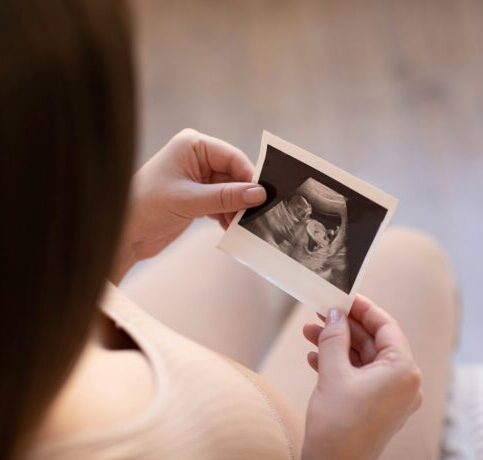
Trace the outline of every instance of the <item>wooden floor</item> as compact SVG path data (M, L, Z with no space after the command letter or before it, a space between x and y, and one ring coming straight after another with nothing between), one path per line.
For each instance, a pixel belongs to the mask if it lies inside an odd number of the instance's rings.
M254 159L257 154L261 131L265 128L372 182L401 199L395 222L420 228L431 233L446 247L454 264L463 291L464 307L462 342L458 357L462 361L483 361L483 74L483 0L238 0L178 0L174 2L143 0L134 3L137 17L142 91L142 132L141 161L157 150L170 136L183 127L190 126L225 139L241 147Z

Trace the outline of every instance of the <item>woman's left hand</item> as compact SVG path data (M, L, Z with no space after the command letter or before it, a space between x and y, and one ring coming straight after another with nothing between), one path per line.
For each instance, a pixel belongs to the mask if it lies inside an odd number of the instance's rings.
M251 182L254 166L243 152L228 143L190 129L185 129L176 135L136 173L133 179L130 210L124 232L113 277L118 282L131 266L138 261L155 255L181 234L196 217L207 216L215 218L226 229L237 211L262 204L266 199L265 188Z

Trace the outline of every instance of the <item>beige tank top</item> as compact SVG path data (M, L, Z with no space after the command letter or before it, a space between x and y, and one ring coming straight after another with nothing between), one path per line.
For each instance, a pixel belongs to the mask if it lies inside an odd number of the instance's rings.
M131 301L117 288L109 286L102 308L107 315L134 340L149 360L155 380L155 395L150 405L135 418L106 428L83 432L68 438L38 445L29 458L57 460L81 459L85 460L98 459L249 460L298 459L301 451L303 420L287 401L256 374L224 357L206 349L169 329L141 309Z

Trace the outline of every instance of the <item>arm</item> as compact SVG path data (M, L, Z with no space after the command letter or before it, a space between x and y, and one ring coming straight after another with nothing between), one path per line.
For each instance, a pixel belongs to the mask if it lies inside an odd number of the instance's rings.
M180 235L196 217L208 216L217 219L222 227L227 228L237 211L263 203L266 198L265 190L257 184L251 182L253 166L245 154L230 144L187 128L175 136L135 174L132 185L131 203L118 252L110 278L116 285L136 262L156 255Z

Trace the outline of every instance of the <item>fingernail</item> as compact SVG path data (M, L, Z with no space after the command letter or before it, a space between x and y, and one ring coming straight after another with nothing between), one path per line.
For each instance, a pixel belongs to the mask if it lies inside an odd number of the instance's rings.
M260 186L256 186L245 190L243 193L243 198L244 202L248 205L260 204L264 202L266 198L266 193L264 188Z
M334 308L333 308L329 310L328 319L328 324L333 324L338 322L341 318L341 313L338 309Z

